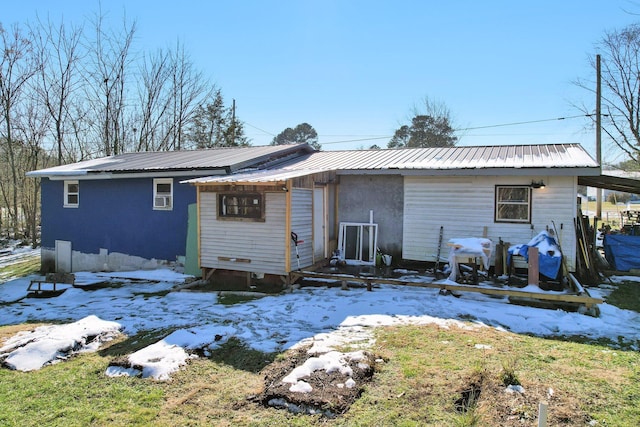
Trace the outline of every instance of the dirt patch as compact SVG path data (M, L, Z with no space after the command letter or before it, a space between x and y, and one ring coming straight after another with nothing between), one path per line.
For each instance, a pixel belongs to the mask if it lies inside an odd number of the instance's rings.
M474 412L480 420L491 420L491 422L504 427L530 425L538 420L539 404L544 401L548 406L547 425L560 426L587 425L591 420L588 414L580 409L579 404L575 397L564 393L560 393L539 383L531 382L515 385L505 385L498 377L486 373L482 374L474 373L458 389L459 397L455 404L455 409L460 413Z
M314 370L299 380L308 385L303 391L298 391L293 383L283 381L297 368L302 366L314 356L307 353L308 348L303 348L287 353L286 357L276 361L261 370L264 377L264 391L251 399L265 406L285 409L296 413L321 414L330 417L345 413L349 408L361 395L366 384L372 380L374 374L377 357L368 352L360 352L358 357L351 359L348 353L344 359L349 373L345 374L345 369L322 369Z

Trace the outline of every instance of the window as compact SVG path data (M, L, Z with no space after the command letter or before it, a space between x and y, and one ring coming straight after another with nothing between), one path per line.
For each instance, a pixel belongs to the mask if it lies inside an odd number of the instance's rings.
M506 222L531 223L531 188L528 186L496 186L495 222Z
M153 206L154 210L172 210L172 201L173 179L169 178L164 178L162 179L154 179L154 199Z
M254 193L233 193L229 194L218 194L218 218L246 218L256 220L264 220L263 199L262 194Z
M79 206L79 181L64 181L64 207L68 207L70 208Z

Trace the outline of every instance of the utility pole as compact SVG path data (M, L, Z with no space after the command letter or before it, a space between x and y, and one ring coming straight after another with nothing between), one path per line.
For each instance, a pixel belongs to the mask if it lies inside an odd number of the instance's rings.
M598 53L596 56L596 130L596 159L600 168L600 173L602 173L601 158L601 57ZM601 188L597 188L596 205L596 218L602 218L602 199L603 193Z

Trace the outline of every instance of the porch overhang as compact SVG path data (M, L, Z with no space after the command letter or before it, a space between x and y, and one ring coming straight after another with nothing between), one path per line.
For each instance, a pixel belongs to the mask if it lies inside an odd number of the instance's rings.
M581 185L596 188L600 188L620 192L636 194L640 194L640 179L609 175L607 174L602 174L595 176L578 176L578 185Z

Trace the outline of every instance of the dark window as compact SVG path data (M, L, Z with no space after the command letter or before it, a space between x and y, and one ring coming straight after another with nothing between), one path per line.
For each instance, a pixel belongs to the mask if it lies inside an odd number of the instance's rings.
M244 193L235 193L231 194L219 194L218 199L218 213L220 218L240 218L261 219L264 217L263 212L263 198L261 194L253 193L248 194Z
M510 222L531 223L531 188L528 186L496 186L495 222Z

